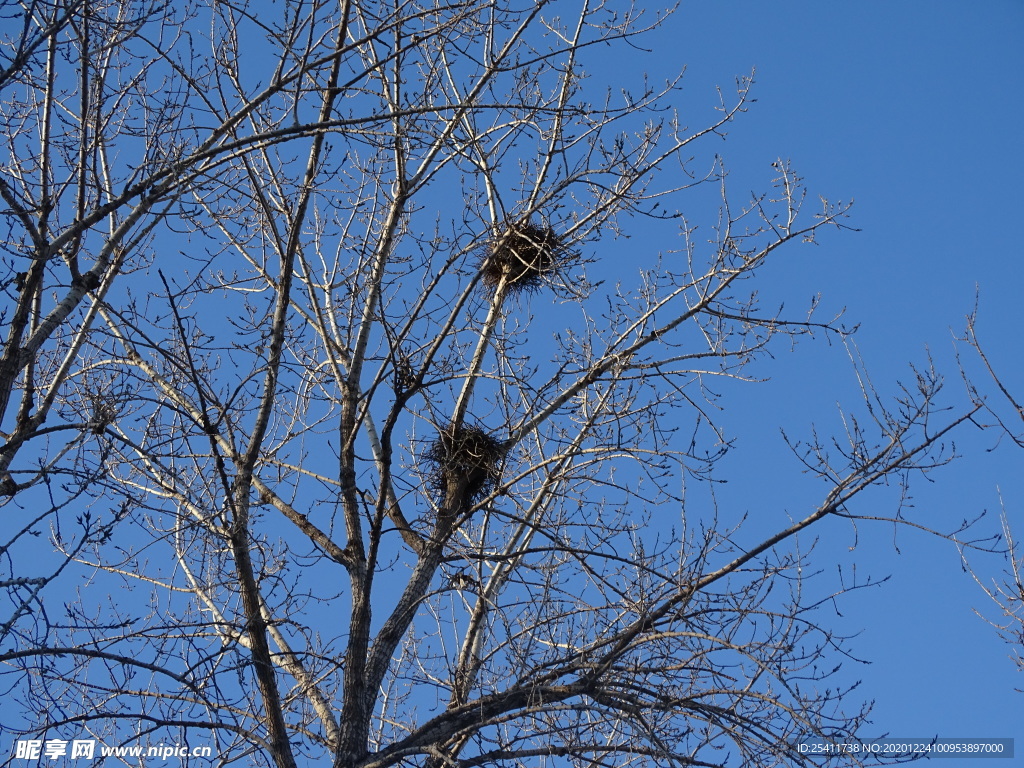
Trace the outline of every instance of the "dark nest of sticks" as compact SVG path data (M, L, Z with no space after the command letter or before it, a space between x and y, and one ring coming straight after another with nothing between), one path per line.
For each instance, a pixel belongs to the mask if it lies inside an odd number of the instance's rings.
M461 488L461 505L467 507L485 497L493 488L500 475L500 466L503 455L502 444L480 427L465 425L455 428L450 425L439 431L437 439L431 444L426 453L426 458L431 464L430 483L443 499Z
M517 292L533 290L540 286L546 276L553 272L566 260L571 252L555 230L549 226L525 222L509 223L504 231L490 243L489 252L485 258L482 267L484 284L494 288L504 279L508 290Z

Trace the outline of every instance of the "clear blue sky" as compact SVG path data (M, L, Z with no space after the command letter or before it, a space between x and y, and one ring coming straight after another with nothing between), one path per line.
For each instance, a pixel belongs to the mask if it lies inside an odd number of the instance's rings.
M930 351L947 378L949 404L965 403L951 343L980 290L980 331L1005 379L1024 397L1018 306L1024 287L1019 231L1024 154L1021 149L1024 2L993 0L989 2L784 2L684 2L664 28L647 41L652 51L593 73L616 81L626 72L647 71L655 80L687 67L681 104L692 128L705 124L715 100L714 85L729 89L735 77L756 68L755 105L731 128L728 141L703 147L726 158L734 194L766 189L775 157L789 158L814 195L855 201L851 223L862 232L828 235L819 246L790 251L771 271L764 292L799 307L821 291L825 313L845 307L847 322L862 324L856 338L876 385L886 392ZM842 618L825 608L821 619L846 635L861 632L851 648L871 665L847 663L842 676L863 681L859 694L876 700L874 726L894 736L1018 737L1017 750L1024 750L1022 679L1007 656L1012 652L971 609L990 609L950 543L890 526L861 524L857 540L849 523L821 527L816 560L823 570L819 588L837 584L839 565L846 576L892 578L881 588L860 592L838 603ZM719 498L731 515L750 514L749 538L807 511L821 493L785 450L777 428L807 436L811 422L826 431L838 427L836 402L856 407L855 381L844 350L819 341L803 345L758 369L774 381L731 393L723 419L740 441L730 460L729 483ZM1004 445L990 453L994 438L966 429L955 440L964 458L913 487L917 518L945 529L988 509L978 531L996 532L1000 494L1024 539L1024 452ZM892 495L881 491L860 504L859 513L892 513ZM1002 569L996 558L977 556L974 565L990 579Z
M627 84L645 72L656 82L687 68L677 106L693 130L713 120L717 85L728 94L736 78L756 69L755 104L730 128L727 142L712 137L695 150L705 159L718 152L728 165L731 192L742 202L750 191L767 190L776 158L789 159L815 196L855 201L851 222L861 232L829 233L818 245L788 249L764 275L763 294L799 314L813 295L822 294L822 318L845 308L845 322L861 326L855 338L876 385L885 393L910 376L909 363L925 364L928 350L948 380L948 404L961 408L966 404L952 343L980 291L980 332L1006 381L1024 398L1024 375L1017 308L1024 290L1019 226L1024 155L1021 148L1024 0L840 3L835 2L685 1L663 27L642 41L650 52L607 60L596 51L587 63L594 84ZM839 588L840 579L890 580L877 589L859 591L821 609L820 622L843 635L858 635L849 648L870 664L848 661L840 674L840 682L864 681L855 694L876 701L871 731L901 737L1016 737L1018 754L1024 754L1023 679L1008 657L1013 652L973 610L992 611L951 543L892 525L828 521L799 542L806 549L818 537L813 560L822 573L811 584L820 596ZM752 544L818 505L824 492L787 451L778 430L806 438L813 424L827 434L840 428L837 405L858 406L855 378L844 349L820 338L761 362L755 372L772 380L756 385L725 386L721 422L738 442L720 469L729 482L717 491L724 523L748 517L739 541ZM1024 453L970 428L955 437L961 459L913 485L916 519L946 530L987 510L977 533L996 533L1001 496L1024 542ZM634 231L631 240L612 242L595 271L631 268L627 248L653 253L666 243ZM894 511L892 490L881 489L860 501L853 512L884 515ZM716 190L694 193L693 224L711 227ZM981 577L999 577L1003 566L997 558L978 555L972 561Z

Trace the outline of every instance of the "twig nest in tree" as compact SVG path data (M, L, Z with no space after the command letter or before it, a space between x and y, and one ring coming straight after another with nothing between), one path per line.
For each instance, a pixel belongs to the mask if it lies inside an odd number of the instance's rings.
M532 290L540 286L545 276L553 272L568 255L569 251L562 239L551 226L539 225L526 221L517 223L509 223L504 232L492 241L490 252L485 258L482 267L484 284L495 288L504 277L508 291Z
M447 502L457 501L461 506L467 506L478 501L489 493L500 475L500 465L503 454L502 443L479 427L468 425L456 427L449 425L439 431L437 439L431 444L426 453L426 458L432 465L430 483ZM461 495L461 499L450 498L453 493Z

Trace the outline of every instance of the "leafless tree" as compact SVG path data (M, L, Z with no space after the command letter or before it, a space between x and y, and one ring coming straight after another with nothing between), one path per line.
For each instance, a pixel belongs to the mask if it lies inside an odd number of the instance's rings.
M961 361L961 370L971 398L982 410L974 423L998 436L998 442L1007 442L1011 449L1024 449L1024 405L990 359L977 333L978 306L967 318L964 334L958 341L971 352L973 362L980 364L980 371L975 374L967 359ZM984 570L974 567L970 552L964 551L964 563L976 581L996 608L997 615L994 619L987 612L979 611L1011 647L1017 668L1024 672L1024 565L1024 553L1020 552L1008 511L1004 506L1001 516L1002 537L1005 542L1006 565L1001 581L994 579Z
M828 517L857 516L854 498L876 483L900 483L946 460L945 436L968 416L934 412L940 377L927 370L889 401L868 386L843 435L792 442L807 469L823 480L821 502L752 547L683 491L711 481L729 440L712 418L715 378L753 379L750 366L801 335L846 336L838 321L780 314L757 304L757 276L780 252L844 225L846 206L806 202L803 184L786 162L775 163L769 190L739 205L726 188L722 161L694 154L745 110L751 78L742 78L701 129L688 129L672 107L678 82L642 83L631 93L587 80L588 61L627 54L662 18L627 3L412 2L43 0L3 5L4 229L4 348L0 372L7 612L0 627L4 734L69 739L88 733L107 744L213 744L220 764L383 766L799 765L851 761L797 754L794 741L856 734L867 710L827 680L845 645L821 620L796 535ZM699 230L679 212L706 189L721 197L719 220ZM638 230L665 239L659 253L638 252L626 238ZM600 281L614 257L618 282Z

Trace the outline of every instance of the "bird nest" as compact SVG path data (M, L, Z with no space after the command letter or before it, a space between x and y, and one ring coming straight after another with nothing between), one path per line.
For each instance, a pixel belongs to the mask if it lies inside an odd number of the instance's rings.
M506 289L513 291L531 290L539 287L545 277L556 270L566 259L570 252L563 240L552 227L525 221L508 224L505 230L490 243L489 251L482 264L483 281L486 286L497 287L504 278Z
M500 442L479 427L467 425L456 427L450 425L441 429L436 440L430 445L425 456L432 466L429 481L441 497L447 499L453 493L462 493L462 504L468 506L485 497L493 488L500 475L500 466L504 451Z

